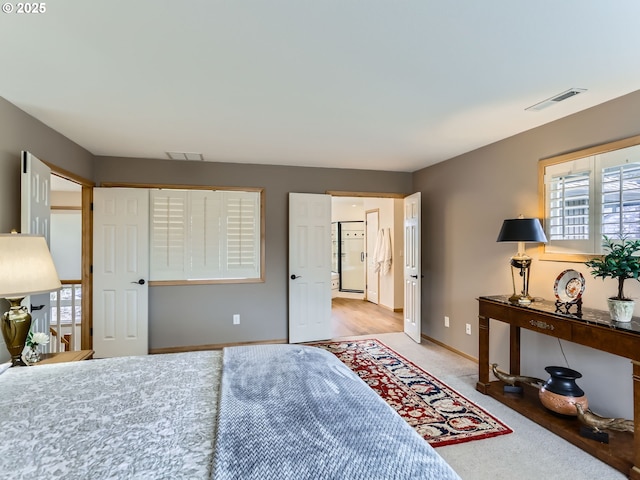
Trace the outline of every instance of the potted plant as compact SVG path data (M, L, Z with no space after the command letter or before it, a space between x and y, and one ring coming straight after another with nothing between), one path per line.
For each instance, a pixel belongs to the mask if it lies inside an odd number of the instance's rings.
M602 245L607 253L602 257L594 258L584 263L591 268L591 273L594 277L603 279L610 278L617 279L618 284L617 295L607 299L612 320L623 322L629 322L633 314L635 302L624 295L624 282L628 279L640 280L640 257L634 254L640 251L640 240L628 240L625 236L621 236L619 241L615 241L604 235Z

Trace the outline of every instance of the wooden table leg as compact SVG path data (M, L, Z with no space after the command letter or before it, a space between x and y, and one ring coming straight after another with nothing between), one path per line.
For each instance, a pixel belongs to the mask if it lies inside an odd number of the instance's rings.
M487 395L490 383L489 378L489 318L484 316L479 316L479 332L478 330L479 338L479 378L476 387L477 390Z
M634 465L629 473L629 478L632 480L640 480L640 402L640 362L632 361L633 367L633 385L634 407L634 455L633 459Z
M520 327L516 326L510 325L510 369L509 373L512 375L520 375L520 342L521 332Z

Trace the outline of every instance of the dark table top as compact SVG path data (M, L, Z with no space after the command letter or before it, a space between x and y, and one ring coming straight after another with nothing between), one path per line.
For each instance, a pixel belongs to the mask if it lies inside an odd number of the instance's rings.
M579 309L577 304L566 304L544 299L538 298L529 305L522 305L509 302L510 295L495 295L493 296L482 296L478 299L489 301L539 313L548 313L560 318L564 318L579 321L588 324L593 324L640 335L640 317L633 317L631 322L619 322L611 320L609 313L606 311L583 307Z

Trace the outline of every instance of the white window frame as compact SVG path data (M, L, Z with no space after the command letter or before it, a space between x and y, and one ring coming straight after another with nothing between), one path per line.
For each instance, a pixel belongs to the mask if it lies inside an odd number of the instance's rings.
M549 242L541 247L542 251L540 258L544 260L550 260L584 262L594 256L602 254L603 210L602 173L604 168L613 166L629 164L640 164L640 135L626 139L540 161L539 170L540 209ZM589 194L588 205L589 211L588 238L578 240L572 239L556 240L551 234L551 197L549 185L555 180L561 180L563 176L584 173L589 172ZM609 235L614 238L618 237L617 233Z

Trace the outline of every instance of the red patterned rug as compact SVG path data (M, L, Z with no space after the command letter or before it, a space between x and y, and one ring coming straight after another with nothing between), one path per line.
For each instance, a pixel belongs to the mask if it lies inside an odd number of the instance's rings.
M334 354L357 374L429 442L434 447L449 445L498 436L513 432L510 428L466 398L379 341L374 339L335 342L315 343L311 345L325 349Z

